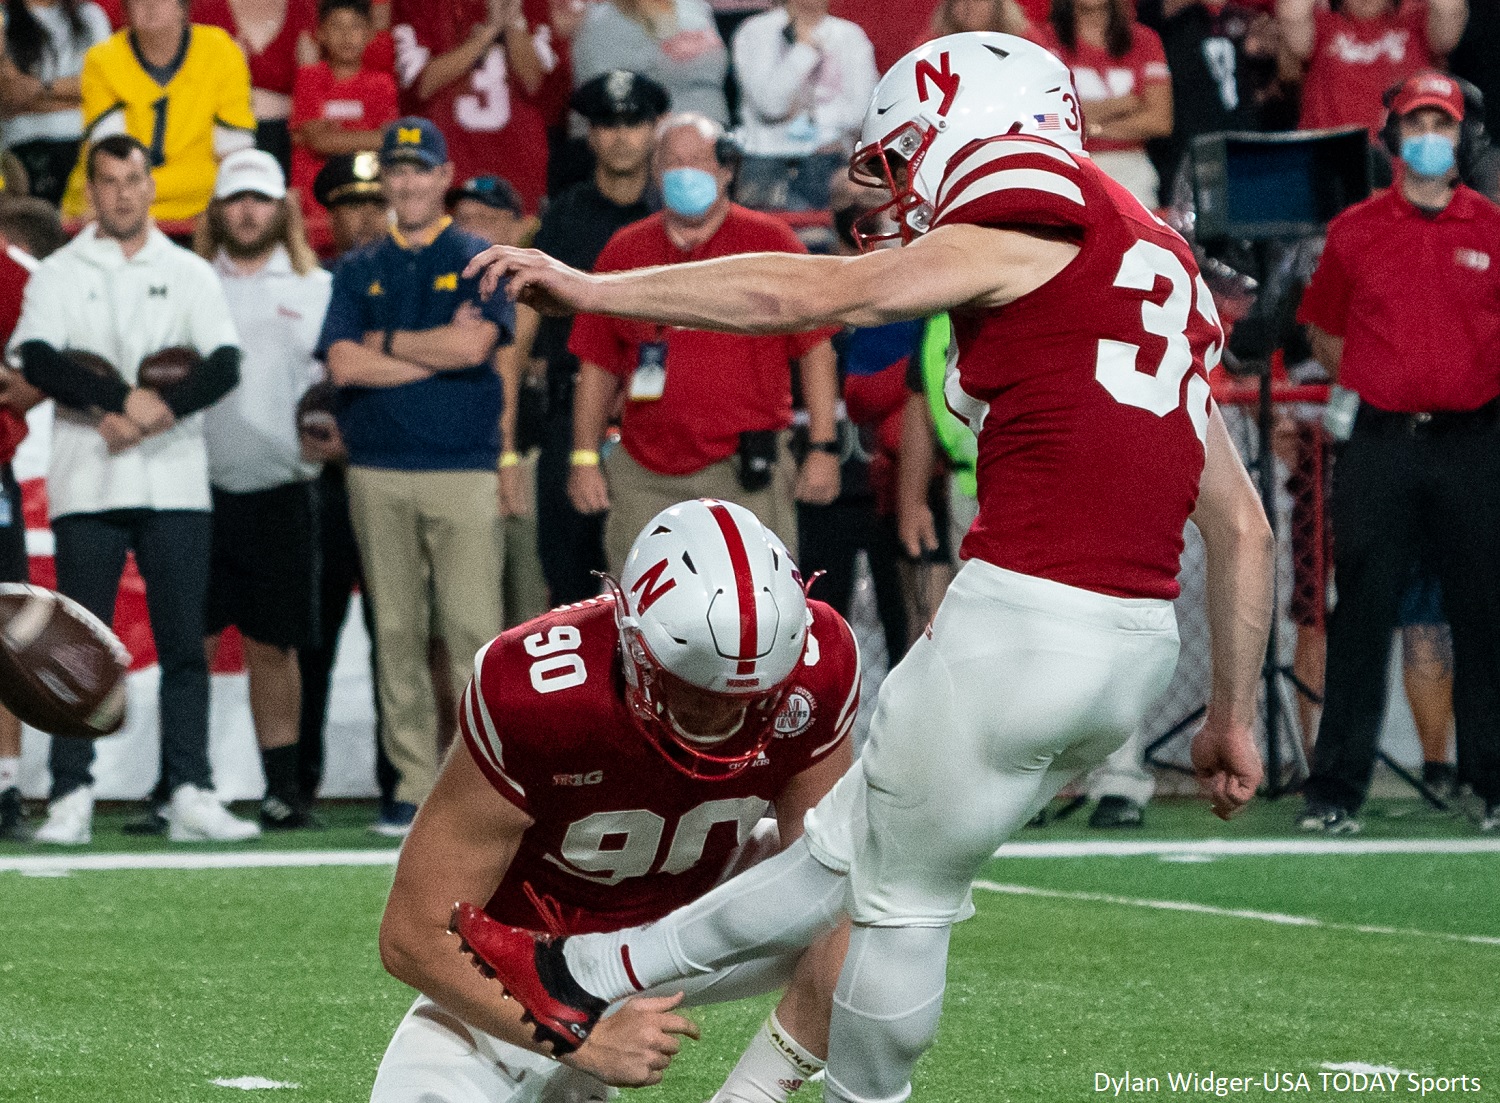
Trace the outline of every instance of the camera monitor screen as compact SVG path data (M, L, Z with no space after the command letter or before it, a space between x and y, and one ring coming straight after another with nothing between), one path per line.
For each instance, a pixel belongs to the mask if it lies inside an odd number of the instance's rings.
M1199 240L1292 238L1319 233L1341 210L1368 197L1371 188L1367 131L1360 129L1282 133L1224 133L1199 136L1193 146L1194 196L1197 210L1196 231Z

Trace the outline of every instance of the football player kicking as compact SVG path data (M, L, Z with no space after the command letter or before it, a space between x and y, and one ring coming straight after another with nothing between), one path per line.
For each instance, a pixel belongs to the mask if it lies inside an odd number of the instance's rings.
M745 508L707 499L666 509L645 527L610 595L559 609L507 632L481 650L460 710L463 747L454 747L403 848L379 935L382 959L390 973L423 992L400 1024L377 1073L371 1103L579 1103L610 1098L605 1085L655 1084L693 1024L675 1013L686 988L688 1004L725 1001L791 986L715 1100L779 1103L823 1064L833 987L846 943L846 930L835 930L805 954L800 940L650 997L627 999L583 1041L567 1028L523 1021L523 1008L455 951L460 939L447 933L455 901L481 901L492 923L545 929L559 935L606 931L650 921L701 895L778 830L782 847L801 836L803 816L851 765L850 735L858 705L859 661L853 634L834 610L805 596L803 582L781 542ZM833 918L843 905L839 897L811 904ZM756 827L770 805L776 822Z
M1191 516L1206 538L1213 683L1207 717L1191 753L1215 812L1226 818L1251 798L1263 773L1253 738L1256 692L1271 607L1272 539L1259 503L1211 399L1208 378L1225 338L1189 247L1082 153L1083 116L1067 67L1037 45L1012 36L977 32L940 38L906 56L879 82L852 165L855 179L891 192L881 211L906 245L853 258L752 255L593 277L531 251L491 249L470 266L537 309L603 313L701 329L796 331L830 323L868 326L952 311L956 338L947 401L978 433L978 517L961 548L966 562L926 632L883 685L863 758L809 816L802 841L651 927L556 941L474 920L464 934L537 1018L587 1030L599 1002L817 937L831 920L815 907L847 880L853 931L835 996L824 1099L847 1103L894 1103L909 1095L911 1069L938 1029L950 925L972 912L970 883L982 864L1071 778L1099 763L1124 741L1173 674L1179 647L1172 606L1185 523ZM571 999L555 976L580 985L598 1000Z

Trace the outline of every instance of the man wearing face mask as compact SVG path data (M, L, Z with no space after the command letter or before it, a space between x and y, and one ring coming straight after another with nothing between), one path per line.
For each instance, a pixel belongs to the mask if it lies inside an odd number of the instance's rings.
M1484 803L1482 831L1500 829L1500 550L1493 536L1500 524L1500 209L1458 180L1465 103L1456 81L1431 70L1409 77L1395 94L1385 135L1398 158L1396 187L1344 212L1329 225L1325 251L1303 299L1298 320L1308 324L1314 353L1338 383L1358 394L1361 404L1351 438L1339 457L1331 506L1338 602L1329 621L1325 703L1300 825L1337 834L1359 830L1354 817L1368 790L1386 698L1386 668L1400 601L1417 562L1432 564L1441 582L1452 629L1455 666L1454 707L1461 773Z
M675 502L701 497L723 498L750 508L796 554L795 500L826 505L839 490L839 447L836 436L837 373L830 328L792 335L733 335L582 314L575 321L568 348L581 362L574 399L574 448L567 491L577 510L588 515L610 510L604 535L610 570L620 571L632 540L649 518ZM669 116L658 126L653 167L666 209L618 231L597 258L596 272L618 271L747 253L807 251L784 222L729 202L735 153L717 124L703 116L685 112ZM801 390L809 417L809 451L799 470L786 449L792 417L792 363L800 364ZM620 389L626 390L620 444L600 466L600 443Z

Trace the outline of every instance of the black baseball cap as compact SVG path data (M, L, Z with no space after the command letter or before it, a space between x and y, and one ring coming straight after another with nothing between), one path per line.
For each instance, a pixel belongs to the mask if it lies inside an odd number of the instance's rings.
M647 77L627 70L617 69L592 78L577 89L570 100L571 107L593 125L635 125L656 120L670 109L670 96L663 86Z
M329 157L313 181L313 195L317 202L327 209L341 204L357 202L384 201L384 191L380 176L380 164L378 154L372 151Z
M484 175L468 179L460 186L452 189L447 193L446 202L449 207L461 200L473 200L497 210L504 210L520 218L524 213L524 204L515 187L503 177L492 175Z
M436 168L448 162L448 153L445 138L436 124L429 119L408 115L387 126L380 152L380 161L382 165L403 162L417 163L428 169Z

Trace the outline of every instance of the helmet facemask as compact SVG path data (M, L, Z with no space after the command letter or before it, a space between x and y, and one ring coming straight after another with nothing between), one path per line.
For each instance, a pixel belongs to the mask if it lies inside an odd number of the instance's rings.
M856 150L850 161L849 177L856 184L888 191L892 199L863 213L854 223L853 233L861 252L867 252L890 243L908 244L929 229L934 212L932 202L915 191L914 182L931 145L945 125L913 120L902 125L874 144Z
M771 688L745 694L724 693L703 689L675 676L653 656L617 582L606 576L604 581L615 597L615 615L620 638L627 710L635 727L678 771L695 780L723 780L734 777L759 757L774 737L774 721L788 693L789 679ZM713 711L715 700L734 704L725 711L724 731L703 734L688 730L673 712L674 701L685 716Z

